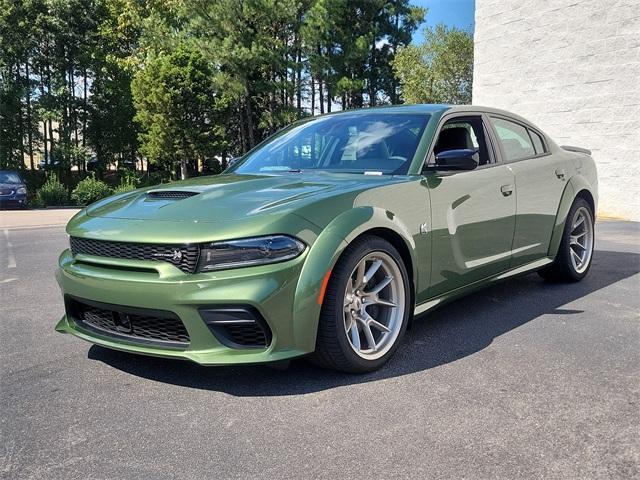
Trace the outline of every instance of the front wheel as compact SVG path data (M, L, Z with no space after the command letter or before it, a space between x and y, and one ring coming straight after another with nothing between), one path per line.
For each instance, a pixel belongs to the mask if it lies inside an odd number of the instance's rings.
M379 237L368 236L357 240L348 247L333 270L325 294L321 311L314 359L320 365L342 371L356 373L371 371L379 368L392 356L406 328L411 308L410 285L407 272L401 257L393 246Z
M577 198L572 206L568 214L559 250L553 264L539 272L540 276L550 280L575 282L585 277L590 268L593 254L595 238L594 215L590 205L583 198Z

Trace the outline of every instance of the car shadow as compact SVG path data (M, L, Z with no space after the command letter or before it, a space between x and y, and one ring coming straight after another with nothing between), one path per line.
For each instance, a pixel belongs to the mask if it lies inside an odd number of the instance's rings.
M88 357L130 374L155 381L192 388L217 391L237 396L267 396L294 395L320 391L345 385L369 382L405 375L450 363L480 351L492 343L495 338L545 314L575 315L584 311L562 307L574 301L640 272L640 254L635 253L599 250L595 252L590 274L580 283L562 284L544 281L534 273L492 286L416 318L395 355L385 367L373 373L361 375L344 374L318 368L304 360L295 360L285 371L263 366L204 367L185 361L147 357L111 350L94 345L89 350Z

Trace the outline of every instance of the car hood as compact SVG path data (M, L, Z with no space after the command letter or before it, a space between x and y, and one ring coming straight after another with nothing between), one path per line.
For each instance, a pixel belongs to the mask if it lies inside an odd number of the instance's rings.
M17 189L25 186L24 184L18 183L0 183L0 188L3 189Z
M87 216L94 217L136 220L148 220L198 223L238 221L247 220L254 216L292 213L304 206L327 197L369 188L374 184L389 181L385 179L352 174L321 173L291 173L279 175L249 175L229 174L191 179L131 192L106 199L89 206L86 211ZM167 198L182 194L192 194L185 198Z

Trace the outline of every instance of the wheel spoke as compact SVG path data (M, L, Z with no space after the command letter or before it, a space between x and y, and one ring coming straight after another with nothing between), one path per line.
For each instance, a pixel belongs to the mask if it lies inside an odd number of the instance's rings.
M353 290L355 290L363 286L363 282L365 274L365 261L363 260L358 266L357 268L356 279L353 286Z
M585 235L584 233L580 235L571 235L570 238L570 245L575 245L583 249L587 248L586 247L585 245L579 242L579 238Z
M389 307L397 307L397 304L389 300L381 299L377 296L373 298L372 303Z
M349 333L353 346L358 350L362 349L361 348L360 336L358 328L357 322L353 321L351 328L349 329Z
M373 287L371 291L367 292L366 291L367 295L372 295L377 294L388 285L392 282L393 278L392 276L386 276L382 281Z
M574 230L579 226L584 223L585 219L584 216L580 215L573 225L572 230Z
M382 264L382 261L378 259L375 259L372 264L366 272L366 274L365 274L362 282L362 286L366 285L373 277L378 270Z
M582 258L576 253L574 249L571 248L570 251L573 258L574 256L574 260L576 267L580 267L580 266L582 262Z
M362 323L362 328L366 338L367 342L368 345L371 350L375 352L377 348L370 326L365 322Z
M375 328L381 331L386 333L390 332L390 329L385 325L384 325L376 320L370 316L367 319L367 321L370 326Z

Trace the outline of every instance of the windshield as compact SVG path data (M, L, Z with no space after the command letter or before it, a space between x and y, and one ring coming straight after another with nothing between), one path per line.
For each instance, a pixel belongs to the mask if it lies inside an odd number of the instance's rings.
M425 115L376 113L368 114L357 113L322 117L291 127L267 142L249 155L235 170L236 173L269 173L293 171L320 170L359 173L390 174L406 174L416 150L429 116Z
M18 184L22 183L21 179L20 178L16 173L12 172L0 171L0 183L13 183Z

